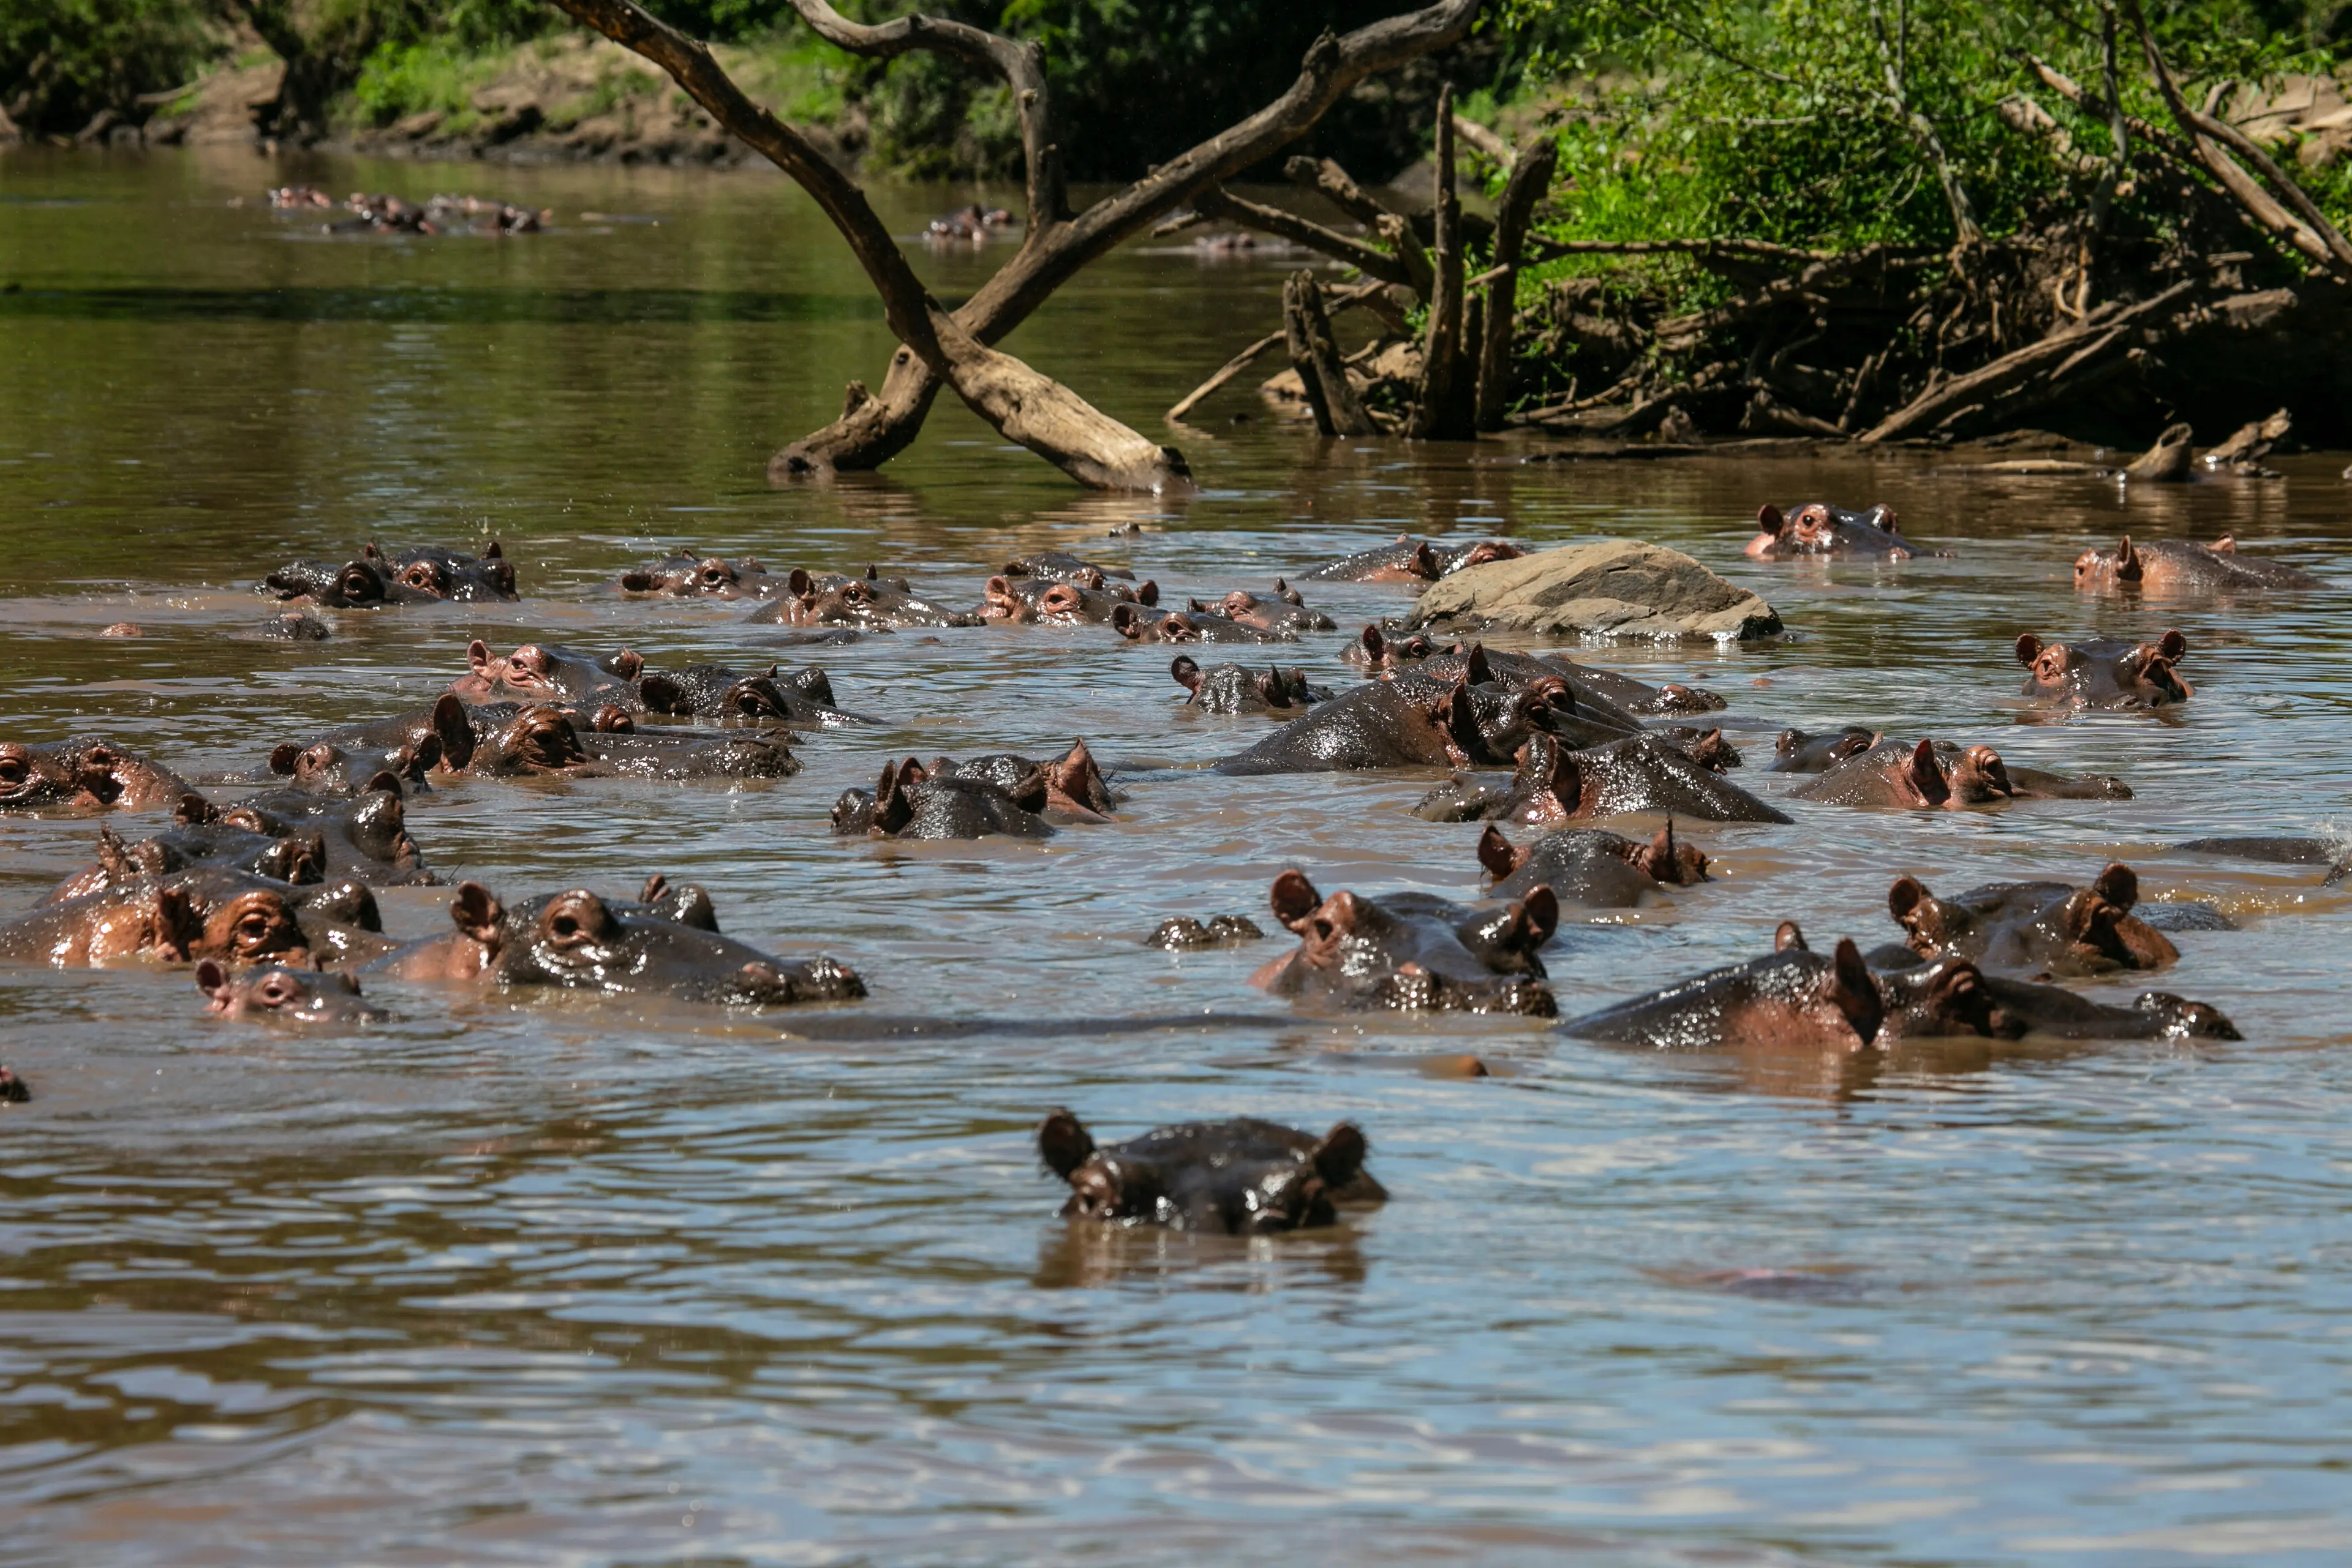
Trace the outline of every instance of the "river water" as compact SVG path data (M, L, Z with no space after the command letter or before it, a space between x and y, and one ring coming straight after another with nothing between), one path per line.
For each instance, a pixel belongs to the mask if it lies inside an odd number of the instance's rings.
M1993 743L2013 763L2120 773L2137 799L1906 817L1796 805L1794 826L1693 828L1721 880L1637 919L1570 928L1549 960L1568 1015L1767 950L1776 922L1886 941L1885 887L1907 871L1941 889L2130 860L2152 897L2210 899L2242 929L2188 934L2163 985L2230 1013L2245 1042L1910 1051L1871 1066L1654 1056L1579 1043L1536 1021L1301 1018L1245 984L1278 944L1171 958L1139 940L1168 914L1251 913L1286 864L1333 888L1475 894L1475 830L1408 816L1426 776L1227 778L1186 769L1254 740L1265 721L1180 712L1166 654L1090 628L908 633L823 651L842 701L885 724L808 740L803 775L774 786L450 786L411 814L429 859L515 897L582 884L626 897L650 870L709 886L728 931L786 956L832 952L871 985L861 1005L765 1018L371 986L400 1020L361 1036L299 1039L207 1019L184 972L0 972L0 1054L37 1097L0 1112L0 1563L855 1562L2340 1563L2352 1555L2352 1034L2342 1007L2352 903L2305 869L2195 860L2162 847L2198 833L2327 830L2352 815L2345 593L2171 613L2076 597L2068 563L2091 540L2219 534L2345 579L2344 454L2284 458L2286 480L2148 490L1939 472L1932 457L1521 465L1532 444L1318 446L1236 386L1179 437L1204 483L1186 502L1090 498L949 405L885 478L772 489L763 459L880 371L891 344L847 252L781 178L755 174L16 153L0 170L0 737L104 733L198 775L252 766L272 742L419 704L462 668L468 637L635 647L657 663L776 657L739 605L622 603L599 584L675 544L830 570L878 563L960 604L1010 554L1055 546L1131 565L1178 595L1249 585L1400 532L1672 543L1767 595L1795 635L1757 647L1590 649L1593 660L1720 689L1754 789L1778 729L1856 722ZM1251 1242L1070 1228L1028 1142L1039 1116L1066 1103L1107 1138L1203 1115L1362 1123L1392 1202L1333 1231ZM1283 262L1136 247L1089 271L1008 344L1139 427L1273 319ZM893 847L829 837L828 805L892 755L1060 750L1077 735L1133 777L1120 820L1050 840ZM344 615L323 645L260 642L255 579L288 556L488 536L519 563L523 602ZM2185 716L2027 722L2013 638L2171 626L2190 640ZM332 237L252 202L288 178L410 194L468 187L556 208L556 230L519 239ZM1741 558L1759 500L1885 500L1952 558L1821 568ZM90 857L95 822L0 818L0 916ZM1363 584L1314 595L1346 628L1404 607L1403 590ZM387 895L395 933L439 930L446 890ZM920 257L942 293L971 288L1003 252ZM882 192L901 231L965 193ZM1316 678L1346 679L1330 633L1295 652ZM1432 1059L1468 1050L1493 1076L1447 1077Z

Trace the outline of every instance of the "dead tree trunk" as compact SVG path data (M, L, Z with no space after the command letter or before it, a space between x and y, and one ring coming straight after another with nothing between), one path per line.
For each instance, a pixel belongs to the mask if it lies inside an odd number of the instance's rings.
M849 21L824 0L791 0L801 19L827 42L852 53L885 59L917 49L946 54L1000 74L1011 89L1023 130L1027 203L1026 240L1013 259L954 312L929 297L853 181L825 163L803 133L751 102L704 47L626 0L555 0L567 14L659 65L724 128L786 171L817 200L864 265L902 344L879 393L849 399L843 416L780 453L770 472L788 474L877 467L913 440L941 384L953 388L982 417L1087 484L1156 489L1184 481L1182 458L1097 411L1067 389L989 345L1013 331L1077 270L1186 201L1276 153L1306 132L1357 83L1461 39L1475 21L1485 0L1444 0L1312 44L1291 87L1266 107L1074 216L1069 214L1041 51L976 27L917 14L870 26Z
M1377 434L1377 428L1349 379L1325 308L1322 290L1311 273L1301 269L1286 281L1284 292L1285 328L1291 361L1304 385L1319 432L1326 436L1358 437Z
M1420 438L1466 439L1475 436L1468 377L1462 363L1465 277L1461 243L1460 205L1456 189L1452 89L1450 83L1441 88L1435 134L1435 198L1433 236L1434 286L1430 300L1421 383L1408 433Z
M1517 311L1517 272L1534 207L1549 189L1559 154L1556 140L1545 135L1516 157L1498 210L1491 278L1486 288L1484 329L1480 343L1475 426L1480 431L1501 430L1507 401L1512 344Z

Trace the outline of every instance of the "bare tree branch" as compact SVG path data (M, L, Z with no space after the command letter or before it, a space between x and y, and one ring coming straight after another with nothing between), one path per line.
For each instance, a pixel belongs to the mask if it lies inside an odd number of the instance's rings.
M1424 302L1429 299L1435 279L1426 253L1405 216L1371 197L1332 159L1313 160L1303 157L1292 157L1285 165L1286 174L1294 182L1318 191L1351 217L1371 228L1405 268L1411 286Z
M1489 128L1456 113L1454 117L1454 127L1456 136L1478 153L1507 171L1514 165L1515 151L1504 138Z
M1219 187L1201 192L1195 198L1195 209L1205 216L1224 218L1255 230L1276 236L1343 260L1367 276L1387 283L1411 284L1412 276L1401 260L1360 241L1280 209L1237 197Z
M1517 284L1517 268L1535 205L1549 188L1557 163L1558 143L1552 137L1543 136L1511 163L1511 173L1498 206L1493 255L1497 266L1490 271L1485 295L1485 312L1475 405L1475 426L1481 430L1501 429L1507 395Z

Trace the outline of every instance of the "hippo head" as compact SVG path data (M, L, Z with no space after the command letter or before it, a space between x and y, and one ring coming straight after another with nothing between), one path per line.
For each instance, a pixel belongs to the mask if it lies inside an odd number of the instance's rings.
M1773 955L1750 966L1759 996L1792 1009L1805 1019L1800 1034L1817 1034L1857 1049L1877 1046L1885 1013L1884 994L1852 938L1841 938L1827 962L1812 952L1797 921L1785 921L1776 929Z
M1628 858L1631 864L1662 884L1685 886L1709 879L1706 875L1707 857L1695 846L1677 841L1671 818L1652 838Z
M1085 820L1106 821L1118 803L1084 740L1079 738L1066 755L1044 766L1048 805ZM1018 788L1012 792L1020 799Z
M1990 746L1974 745L1948 758L1925 737L1906 753L1897 743L1886 749L1891 764L1884 775L1890 792L1889 805L1914 809L1955 809L1966 806L1996 805L2012 799L2014 793L2004 763Z
M1459 925L1420 908L1391 908L1345 890L1325 899L1301 872L1286 868L1273 882L1269 900L1276 917L1300 938L1299 949L1260 970L1251 982L1281 994L1315 1000L1344 1009L1445 1010L1551 1016L1557 1007L1536 952L1554 934L1559 914L1556 896L1542 885L1499 911L1475 912Z
M2126 588L2138 586L2144 580L2144 564L2129 536L2123 535L2115 550L2094 548L2084 551L2074 563L2074 581L2078 590L2114 587Z
M961 626L971 624L975 617L949 610L916 596L904 580L882 578L871 564L864 577L814 576L803 568L794 568L787 579L788 592L797 606L797 618L808 623L886 628L919 626Z
M524 708L501 728L481 740L471 763L477 773L498 775L560 773L581 766L591 761L569 717L559 708L542 704Z
M301 971L273 964L236 976L215 960L205 959L196 966L196 985L208 997L208 1012L221 1016L293 1026L347 1026L385 1020L391 1015L362 1000L359 981L345 973Z
M2024 694L2081 706L2157 708L2187 700L2194 689L2178 675L2176 666L2188 651L2186 638L2176 629L2168 629L2153 643L2126 644L2102 639L2074 644L2045 643L2031 633L2021 635L2015 645L2016 657L2028 672Z
M736 565L718 557L696 558L688 554L667 558L650 566L625 571L619 579L619 588L627 593L651 593L729 598L740 596L742 574ZM746 561L742 566L756 571L758 563Z
M520 645L502 659L498 659L478 640L467 647L469 664L476 679L532 697L583 700L637 680L645 668L642 657L628 648L597 660L551 645L534 643Z
M1037 601L1043 596L1038 593L1026 594L1006 574L997 574L988 578L983 587L983 603L980 613L984 619L1007 621L1016 624L1030 624L1041 617Z
M1941 957L1917 968L1874 980L1885 1012L1877 1037L1883 1045L1907 1038L1969 1037L2014 1040L2031 1030L2030 1021L2002 1007L1977 964L1963 958Z
M210 958L228 963L254 963L278 954L309 955L310 944L286 897L274 889L211 889L199 880L185 886L166 886L160 889L163 921L172 934L158 949L178 963Z
M479 557L432 547L414 547L389 560L373 542L363 548L363 560L386 580L388 595L396 602L509 600L517 598L515 573L496 542L491 542Z
M390 579L379 559L363 558L340 563L310 560L295 561L269 574L263 581L263 589L282 600L308 598L321 605L337 608L371 607L388 603L392 591Z
M2167 936L2131 914L2138 900L2138 879L2131 867L2111 862L2088 887L2076 889L2042 917L2064 947L2061 961L2069 968L2104 968L2152 969L2178 960L2179 952Z
M1339 1122L1320 1139L1250 1119L1164 1128L1119 1144L1099 1145L1073 1112L1056 1109L1039 1126L1035 1142L1045 1167L1071 1186L1064 1215L1102 1221L1144 1222L1243 1235L1267 1234L1334 1224L1334 1199L1381 1195L1363 1170L1369 1142L1354 1123Z
M105 804L104 799L85 791L79 757L61 753L60 749L10 743L0 744L0 809L36 809L51 806Z
M1524 552L1518 548L1505 542L1489 540L1478 542L1457 552L1445 563L1444 571L1449 574L1488 563L1519 558Z
M2160 1037L2171 1038L2211 1038L2235 1041L2244 1037L2227 1016L2210 1005L2184 999L2171 993L2149 992L2136 997L2133 1004L2134 1008L2157 1019Z
M866 994L856 974L827 957L787 966L727 936L646 913L617 911L592 891L577 889L535 900L509 911L483 886L470 882L461 885L450 910L462 936L482 951L484 973L508 985L543 985L640 994L663 994L687 1001L740 1005L855 999Z
M1377 670L1389 670L1432 657L1438 651L1436 646L1425 633L1415 633L1401 637L1387 636L1378 625L1368 624L1362 628L1357 642L1345 650L1342 657L1350 662L1363 663Z
M330 795L345 795L368 784L380 774L388 773L409 786L424 786L432 770L443 761L443 743L437 735L430 732L379 757L355 757L331 743L320 742L306 748L285 742L272 749L268 764L270 772L308 793ZM471 737L468 726L467 748L470 753ZM440 700L456 704L454 697Z

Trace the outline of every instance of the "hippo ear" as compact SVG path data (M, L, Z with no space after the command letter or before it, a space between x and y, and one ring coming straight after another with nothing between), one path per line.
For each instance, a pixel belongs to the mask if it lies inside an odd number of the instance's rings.
M814 595L814 579L804 568L794 567L787 576L787 591L792 596L805 600Z
M182 826L205 825L220 821L220 809L198 793L191 791L183 794L173 807L173 823Z
M268 769L274 775L289 776L295 773L297 762L301 753L301 748L291 742L281 742L272 749L268 761Z
M1113 628L1121 636L1129 640L1139 640L1143 625L1143 613L1134 605L1125 601L1121 601L1113 606L1110 618Z
M1066 1181L1095 1152L1096 1142L1076 1116L1066 1109L1055 1109L1040 1123L1035 1137L1042 1162L1057 1176Z
M485 641L477 637L468 642L467 653L469 668L477 674L485 674L494 662L490 650Z
M1270 667L1266 671L1254 673L1250 679L1262 699L1269 707L1289 707L1288 688L1280 668Z
M634 650L625 648L612 658L607 667L610 672L625 681L635 681L643 672L644 661L642 656Z
M1175 681L1189 691L1197 692L1201 683L1200 668L1196 661L1188 656L1179 655L1171 662L1171 675Z
M203 922L187 890L170 887L156 889L152 901L152 950L167 962L188 962L193 949L204 937Z
M1893 883L1888 892L1888 909L1893 919L1900 923L1931 896L1924 885L1907 874Z
M1540 884L1528 892L1519 906L1525 938L1523 945L1527 952L1538 951L1549 941L1557 931L1559 909L1557 896L1549 886Z
M1774 504L1768 502L1760 506L1757 517L1758 526L1760 532L1777 537L1785 530L1787 521L1781 510Z
M389 770L379 770L362 784L357 794L365 795L382 792L388 793L396 798L403 796L404 789L400 776Z
M1307 1153L1307 1162L1328 1188L1338 1188L1352 1181L1360 1172L1369 1152L1367 1138L1353 1122L1338 1122Z
M1385 640L1378 625L1367 624L1360 635L1360 643L1370 663L1375 667L1381 666L1384 658Z
M2021 665L2030 668L2033 666L2042 649L2041 640L2035 635L2028 633L2020 635L2015 643L2015 658Z
M455 695L444 693L435 703L429 717L432 733L439 742L441 765L450 771L460 771L469 764L475 751L475 733L464 705Z
M1305 605L1302 593L1288 585L1285 579L1278 577L1274 582L1274 592L1276 598L1299 608Z
M2116 575L2119 581L2138 582L2144 578L2144 565L2128 534L2121 537L2116 555Z
M2177 662L2185 656L2188 647L2185 637L2178 629L2168 629L2159 638L2157 645L2158 653L2168 660Z
M1924 736L1916 745L1908 763L1908 770L1922 794L1932 800L1948 788L1935 750L1933 740Z
M2093 884L2093 890L2107 902L2123 910L2130 910L2138 900L2138 879L2132 868L2120 863L2113 863L2105 868Z
M1428 541L1422 541L1415 546L1408 563L1408 570L1414 575L1434 582L1442 574L1442 569L1434 552Z
M1210 613L1208 605L1197 597L1188 598L1187 609L1190 613L1196 614Z
M1464 679L1470 686L1489 684L1495 678L1482 643L1472 643L1466 654Z
M1858 948L1851 938L1841 938L1833 956L1830 998L1842 1011L1864 1047L1874 1043L1885 1016L1884 1001L1875 981L1863 961Z
M690 700L678 682L667 675L656 673L644 677L638 683L640 693L649 711L674 714L688 710L691 706Z
M1775 931L1774 952L1799 951L1810 951L1801 928L1795 921L1783 921Z
M1013 784L1007 792L1015 805L1031 813L1042 813L1049 804L1051 792L1051 769L1042 764L1034 768Z
M443 754L443 747L437 735L428 732L418 741L394 753L399 763L398 771L410 782L422 784L435 765L438 763Z
M1526 852L1512 845L1497 827L1491 824L1486 826L1476 846L1476 857L1494 880L1499 882L1515 873L1527 858Z
M217 1005L226 1004L228 999L229 988L228 975L224 966L215 960L208 958L198 963L194 977L197 988Z
M488 542L479 559L486 561L503 559L501 547L499 541L493 540Z
M1136 602L1147 606L1156 606L1160 597L1160 591L1155 580L1146 580L1134 590Z
M482 884L468 880L461 884L449 907L453 921L461 932L495 952L499 943L503 910L495 896Z
M124 841L109 827L102 826L99 831L98 856L100 865L110 879L119 880L135 878L140 870L131 858Z
M2217 553L2234 553L2237 548L2233 534L2226 531L2208 548Z
M1286 868L1275 879L1270 890L1270 904L1273 913L1285 927L1295 931L1325 900L1306 876L1295 868Z

